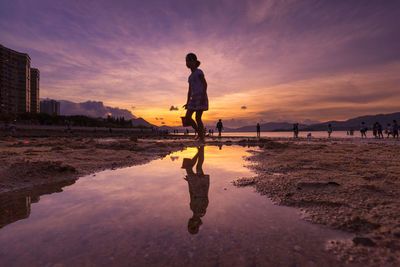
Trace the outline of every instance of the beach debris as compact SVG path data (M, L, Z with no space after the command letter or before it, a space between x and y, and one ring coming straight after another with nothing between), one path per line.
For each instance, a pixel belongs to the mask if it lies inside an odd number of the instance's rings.
M359 245L367 246L371 247L376 246L376 243L369 238L365 237L357 237L353 238L353 240L354 244Z
M257 182L256 181L254 177L241 177L243 178L239 178L233 181L232 182L233 185L241 187L244 186L253 185Z

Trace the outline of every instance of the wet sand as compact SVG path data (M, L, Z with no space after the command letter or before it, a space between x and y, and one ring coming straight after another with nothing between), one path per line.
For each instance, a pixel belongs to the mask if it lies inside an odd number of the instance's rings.
M145 142L141 141L136 138L111 138L63 137L41 138L28 138L10 138L0 141L0 193L28 188L34 186L70 180L74 181L81 176L107 169L112 169L146 163L150 161L167 155L174 151L181 150L187 146L181 142L166 143L151 141Z
M330 140L326 139L312 140L303 139L295 141L279 141L274 144L266 141L263 149L255 153L248 159L255 164L250 167L256 171L257 177L239 179L234 183L239 186L253 185L261 194L265 194L278 204L301 208L304 218L310 222L327 225L332 228L354 233L356 237L352 240L334 242L330 244L329 250L336 254L345 262L365 263L372 265L398 266L400 262L400 165L399 160L400 142L393 140L353 139L344 139Z

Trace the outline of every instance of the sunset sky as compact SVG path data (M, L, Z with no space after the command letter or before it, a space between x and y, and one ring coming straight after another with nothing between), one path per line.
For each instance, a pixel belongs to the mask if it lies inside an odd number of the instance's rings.
M210 109L203 115L207 124L212 124L221 117L227 126L234 127L268 121L341 120L361 115L400 112L400 1L339 1L289 1L217 0L147 1L111 0L106 1L0 0L0 44L15 50L28 53L32 60L31 65L40 69L41 75L40 97L83 102L88 100L103 101L105 105L129 109L135 115L155 124L179 125L179 117L185 112L181 107L186 101L189 71L185 65L185 55L189 52L196 53L207 80ZM180 109L170 111L172 104Z

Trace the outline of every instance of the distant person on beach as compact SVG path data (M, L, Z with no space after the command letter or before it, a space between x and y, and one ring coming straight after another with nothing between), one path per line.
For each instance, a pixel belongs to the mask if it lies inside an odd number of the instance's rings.
M377 121L373 126L373 135L376 139L378 136L378 130Z
M308 133L307 136L308 139L312 138L312 134L310 133Z
M328 131L327 129L328 134L328 138L330 138L333 131L332 126L331 124L328 124Z
M259 123L258 122L256 127L257 131L257 137L260 138L260 136L261 128Z
M298 123L294 123L293 126L294 138L298 138L299 128L298 126L300 125Z
M207 208L209 203L208 193L210 184L210 176L205 174L204 173L202 167L204 160L204 146L197 147L197 154L191 159L186 157L183 161L182 168L186 169L187 176L186 174L185 180L188 182L190 198L190 208L193 212L193 216L189 219L188 224L188 232L191 234L197 234L202 223L201 219L206 213ZM196 172L193 171L193 168L196 164Z
M387 133L387 138L391 137L389 136L392 135L392 127L390 123L389 124L388 122L387 127L385 131L386 135Z
M393 138L397 138L398 140L399 136L399 132L398 134L399 127L396 120L393 120L392 132Z
M378 122L376 122L377 126L378 137L379 139L382 138L382 139L384 138L383 133L383 129L382 125Z
M218 129L219 135L217 136L221 137L221 133L223 129L223 124L220 118L216 126L217 131Z
M367 138L366 133L368 129L364 121L363 123L362 121L360 129L361 137L361 138L365 138L363 137Z
M351 127L349 132L351 137L352 136L354 135L354 129L352 128Z
M201 118L204 111L208 110L207 83L205 79L203 71L199 69L200 61L197 60L197 56L193 53L186 54L186 66L192 71L188 79L189 85L188 93L187 98L187 103L183 106L187 111L185 118L186 122L192 126L194 130L198 133L198 139L203 142L205 137L204 126ZM195 116L196 120L195 122L192 118L193 113L197 113Z

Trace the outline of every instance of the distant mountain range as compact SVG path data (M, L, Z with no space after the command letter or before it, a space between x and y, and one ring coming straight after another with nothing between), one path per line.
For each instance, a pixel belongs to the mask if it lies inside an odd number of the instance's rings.
M330 121L309 125L303 124L299 124L299 130L306 131L323 131L327 130L328 124L331 124L334 130L348 130L352 128L356 130L360 128L361 122L365 122L366 125L371 129L374 123L379 122L384 128L388 123L392 123L393 120L400 122L400 112L395 113L371 115L362 116L354 118L344 121ZM268 122L270 123L261 124L261 131L289 131L293 129L293 123L288 123L284 122L280 123L272 122ZM228 132L241 132L256 131L256 125L252 125L250 126L246 126L235 129L226 128L225 131Z
M365 122L366 126L371 129L374 123L378 122L385 128L388 123L392 124L393 120L397 120L398 123L400 123L400 112L396 112L398 113L384 114L370 115L362 116L354 118L344 121L330 121L311 125L302 127L300 127L300 130L315 131L324 131L327 129L327 125L331 123L333 130L347 130L351 128L357 130L360 128L361 122Z
M90 101L78 103L73 102L65 100L57 100L60 104L60 111L61 115L82 115L94 118L106 118L108 115L115 118L123 117L127 120L132 120L132 125L137 126L156 127L148 122L142 118L138 118L132 114L129 110L106 106L100 101Z

